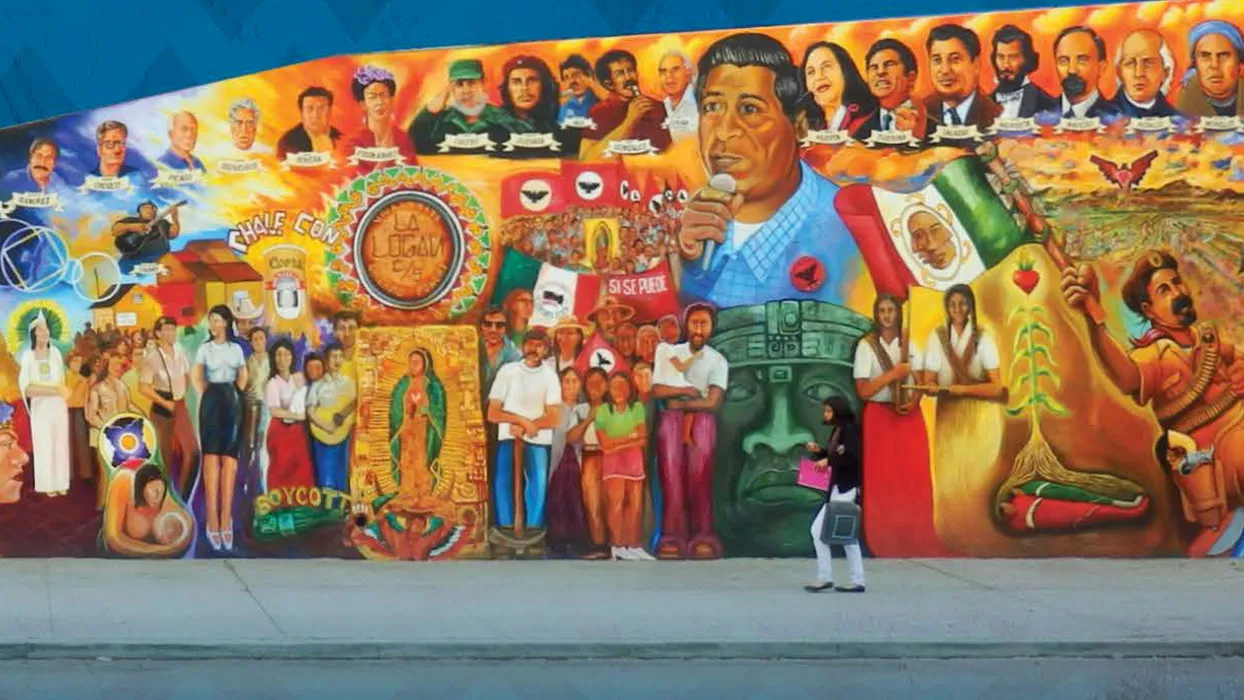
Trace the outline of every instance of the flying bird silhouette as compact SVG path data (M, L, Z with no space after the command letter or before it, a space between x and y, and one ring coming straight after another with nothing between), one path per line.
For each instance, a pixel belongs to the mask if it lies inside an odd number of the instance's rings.
M537 204L549 196L550 192L548 191L540 191L520 190L521 192L528 201L533 204Z
M578 182L577 185L580 191L585 194L590 194L596 191L602 186L600 182Z
M597 350L596 355L596 366L602 368L608 368L614 363L608 354Z
M1158 151L1154 150L1127 164L1116 163L1095 155L1090 155L1090 160L1107 180L1119 188L1125 197L1138 185L1158 155Z

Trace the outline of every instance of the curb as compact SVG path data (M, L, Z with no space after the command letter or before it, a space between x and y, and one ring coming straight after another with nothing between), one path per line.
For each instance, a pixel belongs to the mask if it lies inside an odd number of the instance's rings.
M1244 657L1244 641L1216 642L1180 642L1175 640L1124 642L1012 642L990 643L902 642L642 643L565 644L561 643L503 644L445 643L310 642L230 644L140 643L0 643L0 660L211 660L234 659L257 660L549 660L727 660L731 659L838 660L1064 658L1189 658Z

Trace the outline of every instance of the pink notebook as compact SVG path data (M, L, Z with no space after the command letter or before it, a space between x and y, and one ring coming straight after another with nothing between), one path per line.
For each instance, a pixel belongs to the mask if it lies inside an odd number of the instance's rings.
M814 461L809 458L805 457L800 459L797 481L798 485L822 491L828 491L830 476L830 468L823 471L817 469Z

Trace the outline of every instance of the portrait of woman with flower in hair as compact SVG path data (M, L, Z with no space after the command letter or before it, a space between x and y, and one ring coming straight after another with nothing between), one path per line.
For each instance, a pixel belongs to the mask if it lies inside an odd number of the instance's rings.
M366 173L378 165L392 166L399 157L405 166L415 163L415 149L404 130L399 127L395 111L397 84L393 73L379 66L363 65L358 68L351 79L351 93L363 110L363 122L359 129L350 134L343 144L345 157Z

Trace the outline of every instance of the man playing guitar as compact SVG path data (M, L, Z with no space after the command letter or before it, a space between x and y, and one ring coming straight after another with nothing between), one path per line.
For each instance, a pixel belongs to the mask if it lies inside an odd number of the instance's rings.
M122 274L128 273L138 264L155 262L170 252L170 241L178 236L181 230L178 209L187 203L183 200L158 213L155 204L148 200L139 204L136 217L125 217L114 223L111 230L116 248L121 255L120 264Z
M311 451L317 486L345 492L349 491L348 471L351 432L355 424L355 412L357 396L354 380L342 374L345 358L342 346L334 342L324 351L327 358L327 374L312 384L307 395L307 413L312 436Z

